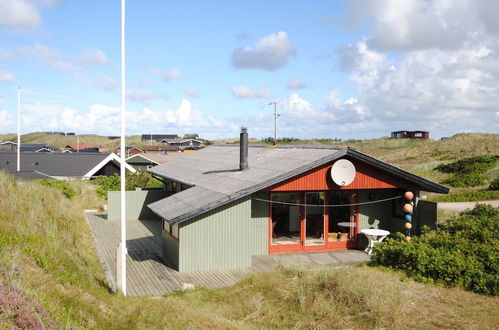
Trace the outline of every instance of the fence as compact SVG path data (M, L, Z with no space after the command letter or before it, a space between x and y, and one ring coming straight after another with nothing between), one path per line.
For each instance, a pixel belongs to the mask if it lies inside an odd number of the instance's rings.
M162 190L138 190L134 191L126 191L125 195L126 203L126 220L149 219L155 219L159 218L146 206L149 204L164 198L170 194L169 192ZM120 220L120 209L121 205L120 200L120 191L108 191L108 220Z

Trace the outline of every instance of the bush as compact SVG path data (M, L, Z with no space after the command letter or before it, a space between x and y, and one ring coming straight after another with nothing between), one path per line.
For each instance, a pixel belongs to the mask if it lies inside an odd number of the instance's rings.
M158 180L154 179L150 173L142 171L134 174L130 173L126 173L126 179L125 190L135 190L136 188L155 187L162 187L162 183ZM120 184L121 180L119 175L116 174L112 176L98 176L95 180L91 181L99 186L96 190L98 196L107 199L107 191L116 191L120 190Z
M418 237L414 237L411 243L390 239L376 247L370 265L380 265L404 271L408 275L418 281L454 286L460 286L476 292L499 296L499 209L488 205L478 205L472 210L462 212L459 217L448 220L438 231L427 232Z
M499 156L495 155L481 155L462 159L452 163L439 165L435 169L441 172L454 174L454 176L443 182L454 187L474 187L483 185L485 181L482 174L488 170L494 167L499 159Z
M499 191L499 178L497 178L493 180L490 184L490 185L488 189L494 191Z
M42 179L38 181L43 185L55 188L59 190L63 193L66 198L70 199L76 195L76 191L73 189L67 181L57 180L48 178L46 179Z
M474 187L484 185L485 181L482 175L475 173L470 174L456 175L455 175L449 179L444 181L445 184L448 184L454 187Z
M435 169L439 171L444 173L463 174L473 174L471 173L481 174L494 167L499 159L499 155L482 155L473 157L465 158L452 163L439 165Z
M472 191L460 193L444 195L435 195L429 196L428 200L435 202L459 202L474 201L495 200L499 199L499 191L487 190L479 190L475 191Z

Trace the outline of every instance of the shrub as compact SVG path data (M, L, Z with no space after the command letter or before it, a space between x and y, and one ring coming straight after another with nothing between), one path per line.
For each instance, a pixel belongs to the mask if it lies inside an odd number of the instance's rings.
M489 188L487 189L495 191L499 191L499 178L494 179L492 182L491 181Z
M385 243L378 245L371 260L370 265L380 265L404 271L408 275L418 281L454 286L460 286L473 291L493 295L499 295L499 208L495 208L489 205L478 205L472 210L462 212L459 217L448 220L438 231L427 232L418 237L414 237L410 244L400 240L388 239Z
M441 172L454 174L454 176L443 182L454 187L476 187L484 184L485 180L481 174L494 167L499 159L499 155L481 155L462 159L452 163L439 165L435 169Z
M126 173L126 181L125 190L135 190L136 188L153 187L161 187L162 183L158 180L154 179L150 173L142 171L134 174L130 173ZM107 191L116 191L120 190L120 184L121 180L119 175L116 174L112 176L99 176L92 182L100 187L96 188L97 195L107 200Z
M494 167L499 159L499 155L482 155L473 157L465 158L452 163L439 165L435 169L439 171L444 173L463 174L473 174L471 173L481 174Z
M429 196L428 200L435 202L457 202L474 201L495 200L499 199L499 191L487 190L478 190L476 191L472 191L454 194L442 195L435 195Z
M66 198L70 199L76 195L76 191L73 189L67 181L57 180L48 178L46 179L42 179L38 181L43 185L55 188L59 190L63 193Z
M479 174L475 173L470 173L472 174L455 175L449 179L445 180L444 183L450 185L454 187L474 187L483 185L485 181L483 177Z

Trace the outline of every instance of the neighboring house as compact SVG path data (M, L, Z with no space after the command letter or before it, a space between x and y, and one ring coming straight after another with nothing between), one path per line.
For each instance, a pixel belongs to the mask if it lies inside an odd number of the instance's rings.
M63 135L63 136L67 134L65 132L55 131L53 132L45 132L45 134L50 135Z
M409 190L416 196L414 208L413 233L417 233L422 225L436 220L435 204L419 199L420 191L448 193L448 188L388 164L352 149L341 149L325 147L247 147L247 135L242 133L240 148L227 146L211 146L150 169L150 173L162 179L172 195L146 206L162 219L163 258L175 269L184 272L242 267L250 267L252 256L281 253L351 249L366 245L366 240L359 230L370 228L379 228L395 232L403 230L404 222L402 195ZM343 171L343 163L348 163L352 166Z
M187 133L189 134L185 134L183 138L186 139L198 139L199 137L199 135L195 133Z
M124 160L136 170L140 172L140 171L144 171L156 166L160 164L149 157L148 156L150 155L139 154L135 154Z
M48 144L31 144L21 143L21 147L20 152L48 152L50 153L58 149L57 148L57 147L46 145ZM0 143L0 152L17 152L17 143L9 141L4 142Z
M160 142L165 139L177 139L178 137L178 135L174 134L142 134L142 142Z
M165 153L165 152L169 151L167 147L168 146L160 146L154 145L156 146L143 146L142 149L144 153Z
M141 148L135 147L126 146L125 149L125 156L128 157L132 156L133 155L139 154L143 152ZM119 156L120 156L121 151L121 147L116 147L113 152Z
M42 177L48 177L56 179L65 180L78 178L89 179L95 176L103 175L108 176L119 174L120 168L120 158L113 153L109 154L87 153L24 153L20 154L21 172L16 172L17 166L17 153L10 153L0 152L0 170L10 173L17 176L30 179ZM126 169L134 174L136 171L132 166L125 164Z
M101 145L91 144L87 144L81 143L79 144L70 144L65 146L64 149L73 152L93 152L97 153L100 152Z
M202 146L203 142L198 140L192 139L165 139L161 141L161 142L171 147L178 147L180 151L181 150L186 149L198 149Z
M402 138L421 139L429 139L429 132L425 131L394 131L396 132L391 132L391 138L398 138L396 139Z

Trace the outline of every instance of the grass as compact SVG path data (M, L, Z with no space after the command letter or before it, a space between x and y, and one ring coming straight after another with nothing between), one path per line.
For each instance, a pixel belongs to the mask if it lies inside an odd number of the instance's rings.
M201 289L159 297L126 298L110 291L94 248L90 233L82 214L83 208L94 208L102 202L95 194L95 186L82 181L70 182L77 194L69 201L58 188L47 187L35 182L22 182L0 173L0 283L15 293L18 288L22 294L18 304L39 304L42 308L31 308L27 312L32 321L41 319L47 328L53 322L60 328L74 327L111 329L200 328L318 328L484 328L494 328L499 322L497 313L499 302L496 298L474 294L463 290L416 283L395 272L377 268L360 267L330 268L315 270L280 268L271 273L255 275L232 287L213 290ZM13 307L4 304L0 310L0 326L7 328L15 322Z

